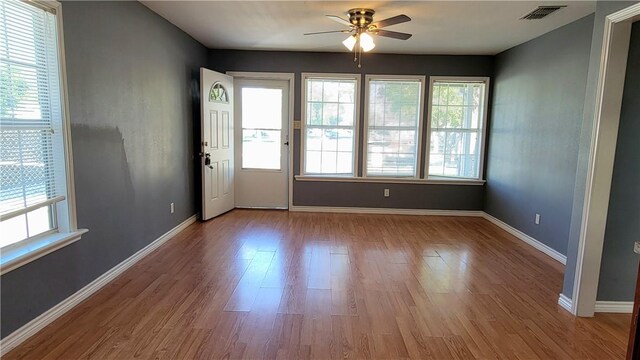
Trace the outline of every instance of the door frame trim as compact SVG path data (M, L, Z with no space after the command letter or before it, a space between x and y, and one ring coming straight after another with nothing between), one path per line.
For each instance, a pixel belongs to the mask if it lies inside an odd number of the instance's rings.
M640 2L605 17L604 31L596 93L595 112L591 138L587 174L577 255L571 305L571 311L574 315L589 317L594 315L606 224L620 116L632 22L640 18Z
M288 208L290 209L293 205L293 180L294 176L293 171L293 165L294 129L293 125L294 119L294 105L295 83L295 74L293 73L265 72L226 71L226 74L233 77L235 79L262 80L272 80L289 81L289 105L288 134L289 138L288 159Z

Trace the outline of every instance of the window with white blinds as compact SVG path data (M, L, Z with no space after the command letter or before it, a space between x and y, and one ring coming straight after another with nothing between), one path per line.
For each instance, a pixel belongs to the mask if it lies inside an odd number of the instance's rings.
M58 47L57 20L54 12L16 0L2 0L0 4L0 247L5 247L33 237L57 231L59 216L55 206L66 198L66 172L64 154L64 140Z
M417 170L423 95L424 77L395 77L367 76L366 152L366 176L401 177L417 177Z

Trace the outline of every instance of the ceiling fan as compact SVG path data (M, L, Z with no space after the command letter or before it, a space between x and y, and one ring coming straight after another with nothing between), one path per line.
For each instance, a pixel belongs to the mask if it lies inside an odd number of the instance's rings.
M358 67L361 67L359 59L362 51L367 52L374 48L375 44L371 35L387 37L402 40L408 40L413 34L391 31L382 29L382 28L410 21L412 19L403 14L379 21L373 22L374 10L363 8L355 8L348 11L349 16L348 20L336 15L325 15L329 18L339 23L349 27L348 29L331 31L327 31L308 33L303 35L313 35L335 33L343 33L351 35L341 43L350 51L354 51L354 62L358 60Z

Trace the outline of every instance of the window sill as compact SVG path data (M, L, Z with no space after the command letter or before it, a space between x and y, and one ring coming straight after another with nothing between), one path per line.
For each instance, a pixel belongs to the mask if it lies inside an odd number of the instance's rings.
M380 183L415 184L447 185L484 185L486 181L484 180L445 178L431 178L427 179L407 178L395 178L373 177L351 177L304 175L295 175L295 181L327 182L346 182L369 183Z
M28 240L21 244L3 251L0 255L0 275L3 275L15 269L77 241L81 238L82 234L86 233L88 229L80 229L73 232L67 233L56 233Z

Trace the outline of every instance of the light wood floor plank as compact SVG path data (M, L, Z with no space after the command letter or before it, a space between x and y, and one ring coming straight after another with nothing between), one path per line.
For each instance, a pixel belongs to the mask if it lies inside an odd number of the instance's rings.
M283 211L235 210L213 220L191 226L75 308L6 355L4 359L122 359L137 358L182 359L254 358L283 359L372 358L417 359L612 359L624 357L630 314L597 314L594 319L575 318L556 305L563 279L563 266L481 218L294 213Z

